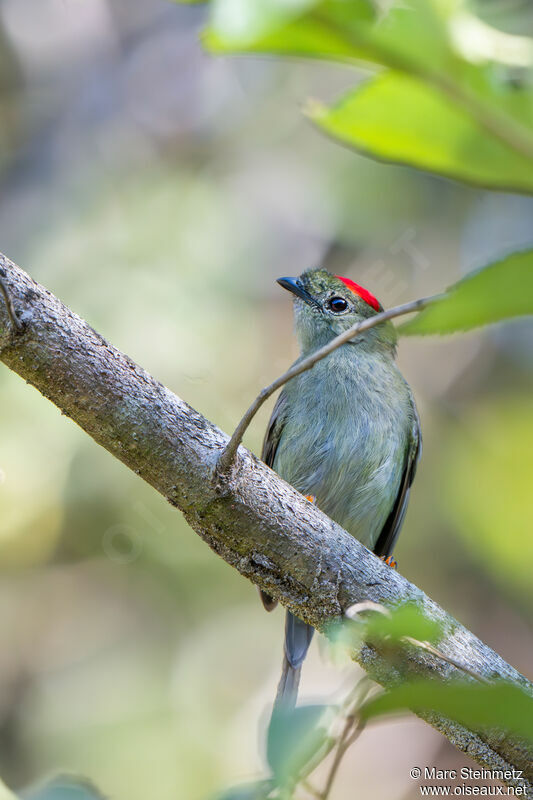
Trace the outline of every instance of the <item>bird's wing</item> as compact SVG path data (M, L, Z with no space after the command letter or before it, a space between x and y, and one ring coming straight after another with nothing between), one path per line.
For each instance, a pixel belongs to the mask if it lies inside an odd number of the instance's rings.
M279 443L285 422L287 406L287 401L285 393L281 392L276 402L268 425L263 444L261 458L267 465L272 468ZM273 599L270 595L262 590L259 590L262 602L267 611L273 610L277 604L277 600Z
M262 448L261 458L267 466L272 468L279 443L285 423L287 407L287 399L286 394L282 391L279 396L273 409L267 428Z
M411 485L414 479L418 462L420 458L422 447L422 442L420 422L414 401L411 396L413 416L409 443L407 447L403 473L399 489L395 503L375 544L374 551L378 556L387 557L391 554L396 540L399 534L406 513Z

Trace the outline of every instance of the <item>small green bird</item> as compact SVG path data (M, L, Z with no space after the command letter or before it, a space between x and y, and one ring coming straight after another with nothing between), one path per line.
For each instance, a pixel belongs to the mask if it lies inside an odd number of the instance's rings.
M411 390L395 364L397 336L394 326L386 321L358 335L285 385L276 403L267 429L262 452L263 461L367 547L383 558L389 558L403 522L421 448L420 423ZM294 295L295 328L301 352L299 360L307 356L356 323L379 313L383 308L372 294L349 279L318 269L305 272L298 278L279 278L278 283ZM296 703L301 666L310 644L314 629L287 611L283 668L275 703L290 707ZM277 603L266 592L260 592L266 610L272 610Z

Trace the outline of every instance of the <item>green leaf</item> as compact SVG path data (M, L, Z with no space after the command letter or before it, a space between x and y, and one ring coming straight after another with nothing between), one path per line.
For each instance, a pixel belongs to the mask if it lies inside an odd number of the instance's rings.
M469 13L463 0L411 0L407 3L397 0L386 5L367 0L214 0L211 4L212 12L204 41L207 47L215 52L234 53L252 52L333 60L367 61L412 74L451 81L465 79L472 90L485 82L485 65L490 62L526 67L533 66L533 41L526 37L509 35L492 28ZM495 76L491 74L488 84L492 83Z
M334 622L328 628L327 635L334 649L340 647L340 652L347 651L358 650L363 643L381 641L391 644L403 644L406 637L420 641L436 644L442 639L443 633L442 625L424 615L424 610L412 602L391 608L383 607L383 612L370 609L356 616L345 619L340 623Z
M274 708L267 735L267 760L277 784L282 785L293 782L327 745L327 720L332 711L332 707L324 705L305 705L294 708Z
M208 28L202 35L202 41L207 50L215 54L240 53L253 53L285 55L324 59L346 60L353 57L353 48L348 44L336 33L325 30L322 25L312 20L303 20L296 22L287 22L281 29L271 33L265 31L262 36L254 40L242 40L236 41L229 39L214 28Z
M435 621L427 618L424 614L423 610L413 603L407 603L390 610L390 615L376 613L369 616L365 625L365 638L372 638L387 639L391 641L401 641L405 636L422 641L426 641L437 644L442 637L442 626Z
M273 781L269 779L267 780L261 780L239 785L231 788L225 791L221 794L217 794L215 800L266 800L273 787Z
M500 261L489 265L470 274L450 288L442 298L418 314L410 321L400 326L400 332L407 335L447 334L466 330L511 318L533 314L533 249L512 254Z
M375 158L402 163L488 188L533 193L533 89L509 82L501 64L511 63L525 67L533 64L533 42L525 37L515 37L493 30L465 10L462 0L410 0L409 4L396 2L385 12L365 0L265 0L259 4L246 0L216 0L203 43L214 52L256 52L353 62L366 61L392 70L356 90L330 109L316 103L309 106L309 114L321 129L343 142ZM466 43L474 41L483 51L469 50Z
M204 42L209 49L218 52L256 52L334 60L363 60L393 66L400 60L410 69L439 64L449 70L454 62L454 55L449 42L441 0L410 0L409 6L401 2L394 3L385 15L379 11L377 5L369 0L301 0L213 0L210 24L206 32Z
M272 33L282 30L286 24L290 24L293 19L301 17L307 9L315 5L318 0L295 0L289 3L284 0L261 0L261 2L250 2L250 0L215 0L212 4L211 27L221 42L231 43L238 47L253 47L255 42L261 41Z
M33 788L22 794L22 800L104 800L104 797L90 782L78 777L60 776L41 786Z
M466 107L459 105L446 95L415 77L391 71L365 83L331 108L315 103L308 105L308 114L321 130L355 149L378 159L407 165L489 188L533 192L533 166L532 161L491 134L474 118ZM484 98L488 108L498 108L505 95L513 91L517 114L520 110L518 100L523 100L523 116L527 115L532 96L522 91L492 88L492 96Z
M502 682L489 685L458 683L443 684L437 681L421 680L402 685L368 701L360 708L361 719L365 721L395 712L408 710L428 712L432 711L452 719L469 728L477 730L481 728L493 727L504 730L533 742L533 698L515 685Z

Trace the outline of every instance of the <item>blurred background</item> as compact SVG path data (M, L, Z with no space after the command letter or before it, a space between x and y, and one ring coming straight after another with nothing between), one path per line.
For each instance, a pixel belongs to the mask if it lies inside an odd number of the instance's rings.
M155 376L229 433L255 395L295 358L290 302L274 279L321 263L367 286L387 306L442 289L468 271L515 248L533 244L533 200L472 189L411 170L372 162L324 138L302 117L301 106L310 96L329 101L355 82L349 68L263 58L214 58L202 52L198 37L206 11L153 0L0 0L0 249ZM203 800L220 788L255 776L262 769L261 728L278 679L282 643L283 613L264 614L256 590L204 545L166 502L5 367L0 375L0 776L15 789L59 770L84 774L115 800ZM420 405L425 449L396 557L403 573L532 679L533 635L531 453L533 449L531 323L519 321L458 337L402 340L398 359ZM450 768L469 764L440 735L414 717L376 725L365 732L344 763L332 797L342 800L360 796L414 799L419 794L408 774L412 765ZM358 677L355 664L333 664L324 641L317 643L304 669L302 696L329 699ZM510 32L533 33L533 15L527 3L488 0L477 7L488 22ZM269 407L249 431L246 444L259 453Z

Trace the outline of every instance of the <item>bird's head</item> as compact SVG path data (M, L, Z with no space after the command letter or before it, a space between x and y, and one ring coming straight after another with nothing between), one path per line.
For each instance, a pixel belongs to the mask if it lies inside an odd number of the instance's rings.
M348 278L334 275L323 269L313 269L305 272L297 278L287 277L279 278L277 282L294 295L295 319L296 333L303 353L309 353L359 322L375 315L383 310L382 306L371 293ZM354 341L369 346L386 347L394 350L396 343L396 333L393 325L389 322L384 322L358 336Z

